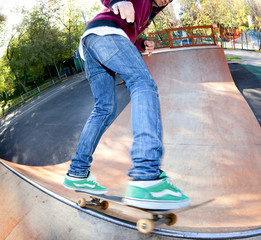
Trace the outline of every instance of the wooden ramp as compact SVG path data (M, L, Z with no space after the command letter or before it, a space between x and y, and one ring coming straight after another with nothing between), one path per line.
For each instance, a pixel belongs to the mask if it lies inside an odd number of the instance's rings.
M158 52L144 58L158 86L160 98L163 128L164 156L162 166L174 180L175 184L191 197L192 202L212 201L210 203L180 214L178 223L166 230L157 229L157 234L167 236L161 233L168 232L169 236L184 236L195 233L196 238L204 238L209 239L213 236L242 236L241 234L255 235L261 233L261 160L261 129L250 108L234 84L226 61L223 49L215 47L205 48L201 47ZM132 142L130 118L130 103L110 127L103 136L94 156L95 161L92 167L92 171L100 183L108 187L110 195L123 195L128 179L126 172L131 166L129 158L129 149ZM66 162L58 165L42 167L25 166L3 161L16 170L33 181L63 197L74 201L80 196L62 187L62 182L70 163ZM19 198L27 202L27 193L22 191L23 182L13 189L2 191L5 172L1 166L1 173L0 235L11 236L17 228L19 221L28 216L25 212L20 214L19 209L9 209L6 200L10 195L19 194ZM106 214L110 216L130 222L134 222L137 217L134 212L129 212L125 209L116 209L112 207ZM105 221L96 220L97 224L102 228ZM30 232L29 226L22 231ZM111 234L116 234L117 230L113 229ZM30 205L34 208L35 202ZM5 221L8 215L10 220ZM65 207L63 211L71 208ZM88 217L83 219L88 222Z

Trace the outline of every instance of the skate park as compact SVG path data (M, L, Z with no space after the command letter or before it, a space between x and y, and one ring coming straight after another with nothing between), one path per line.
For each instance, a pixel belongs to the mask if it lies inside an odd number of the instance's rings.
M62 183L74 152L82 129L92 108L93 102L88 83L83 74L78 74L61 85L54 88L1 119L1 227L0 231L1 239L22 239L26 237L32 239L93 239L143 239L235 239L244 238L259 239L261 232L261 192L260 181L261 129L255 113L235 85L222 48L215 46L160 50L149 56L143 57L158 87L160 99L163 128L163 139L165 151L162 168L167 170L176 185L180 187L190 196L192 203L201 205L190 210L178 213L178 222L172 226L159 225L149 236L137 232L135 223L138 218L142 217L140 212L134 212L125 207L111 206L106 211L95 208L82 209L74 203L82 195L63 188ZM108 187L109 194L123 196L128 179L126 172L131 166L128 149L131 145L130 106L128 93L123 84L117 87L119 102L118 117L103 136L94 156L95 162L92 167L92 171L102 184Z

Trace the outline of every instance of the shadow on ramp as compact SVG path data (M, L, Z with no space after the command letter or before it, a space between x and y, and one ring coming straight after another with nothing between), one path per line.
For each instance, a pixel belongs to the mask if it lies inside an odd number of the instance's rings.
M146 239L150 237L158 239L177 238L206 239L228 239L261 235L261 229L261 177L260 173L261 169L261 129L254 115L245 100L235 86L228 68L223 50L219 48L198 48L191 49L168 51L154 54L150 57L144 56L145 61L149 68L158 86L161 105L163 128L163 139L165 150L162 166L174 180L175 184L191 197L192 202L202 202L208 199L216 199L201 207L179 213L179 220L177 224L168 228L157 228L151 236L142 235L136 231L136 227L132 224L137 217L136 213L113 206L105 212L94 209L81 210L73 203L81 196L62 187L63 178L69 166L69 162L51 166L37 167L19 165L2 161L9 170L1 165L1 191L3 195L1 199L1 220L5 235L10 238L32 232L32 236L37 233L53 238L53 236L77 239L77 235L98 237L96 232L101 231L101 236L108 234L116 238L135 239ZM108 186L109 194L123 196L128 179L125 173L131 167L129 157L129 148L132 142L130 122L130 103L105 133L94 155L95 163L92 167L92 171L102 185ZM17 178L10 170L14 171L23 179ZM45 194L41 194L35 187L39 187ZM7 222L5 216L9 214L10 217ZM41 231L37 232L38 223ZM43 218L42 223L36 220ZM33 187L24 181L29 181Z

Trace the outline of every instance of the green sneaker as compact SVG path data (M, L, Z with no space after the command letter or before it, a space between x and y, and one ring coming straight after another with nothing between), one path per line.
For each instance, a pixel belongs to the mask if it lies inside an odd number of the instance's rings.
M131 181L129 182L124 200L123 200L125 204L136 207L145 209L156 210L165 210L178 209L190 206L190 200L187 196L183 194L181 190L180 190L174 186L171 179L163 172L162 172L157 180L145 181Z
M89 173L88 177L86 178L80 178L72 177L68 175L66 175L63 185L66 188L72 190L76 190L83 191L87 193L99 194L103 194L107 193L107 189L99 184L96 180L96 178Z

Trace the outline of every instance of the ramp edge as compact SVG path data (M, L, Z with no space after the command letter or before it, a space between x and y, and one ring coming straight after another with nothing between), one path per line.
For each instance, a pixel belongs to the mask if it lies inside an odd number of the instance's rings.
M38 184L28 178L11 167L0 159L0 163L9 170L16 175L37 189L41 191L51 197L67 205L87 214L100 219L108 222L114 224L131 229L137 230L137 228L134 223L133 223L97 212L90 209L85 209L80 207L74 202L57 194ZM167 229L159 228L155 228L155 230L151 233L162 236L179 238L188 239L238 239L251 237L260 236L261 234L261 228L257 228L255 229L232 232L214 233L200 232L180 231L176 231Z

